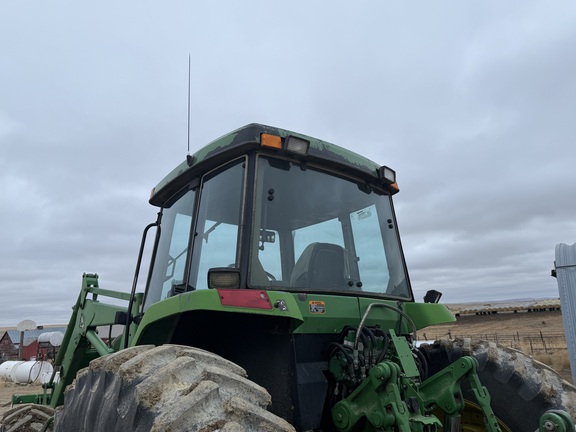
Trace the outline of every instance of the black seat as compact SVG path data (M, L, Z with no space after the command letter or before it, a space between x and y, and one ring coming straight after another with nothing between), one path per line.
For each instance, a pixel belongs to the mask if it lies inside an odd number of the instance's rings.
M346 288L349 277L347 254L346 250L339 245L327 243L312 243L304 250L295 265L291 277L291 286L306 287L317 289Z

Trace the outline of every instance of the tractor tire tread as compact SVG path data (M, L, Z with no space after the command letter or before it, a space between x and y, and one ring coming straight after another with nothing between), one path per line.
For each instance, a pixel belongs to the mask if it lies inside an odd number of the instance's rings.
M548 410L554 409L567 411L572 417L576 419L576 387L561 378L556 371L519 350L499 345L494 342L465 338L453 340L444 339L429 345L425 344L420 348L428 360L431 375L464 355L473 356L478 362L478 375L482 384L487 388L491 397L493 412L500 418L514 431L522 431L537 430L540 416ZM464 397L473 400L469 387L463 385Z
M42 430L47 421L54 416L54 409L48 406L35 404L21 404L23 405L18 405L5 412L0 421L0 432L33 432ZM53 430L50 427L48 431Z
M175 345L133 347L92 361L88 367L79 372L73 384L66 390L63 409L56 414L56 430L115 431L218 431L237 432L266 431L293 432L294 428L289 423L266 410L272 399L264 388L247 379L247 374L241 367L212 353L192 347Z

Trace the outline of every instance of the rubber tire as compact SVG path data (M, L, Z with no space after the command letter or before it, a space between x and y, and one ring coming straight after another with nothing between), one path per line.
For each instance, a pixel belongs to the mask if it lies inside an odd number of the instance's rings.
M551 368L533 359L521 351L501 346L493 342L467 339L452 340L442 340L430 345L423 345L419 348L428 361L428 376L432 375L465 355L469 355L477 359L479 364L478 373L482 385L487 388L491 398L491 405L495 415L514 432L539 431L539 419L547 410L558 409L567 411L572 417L576 419L576 387L564 380ZM468 384L463 382L462 387L464 398L471 401L476 401Z
M17 432L21 431L30 432L43 430L42 429L44 425L54 414L54 409L48 406L33 404L25 404L21 405L18 405L5 412L0 421L0 432ZM46 430L53 431L52 426Z
M218 431L222 432L277 431L294 432L294 428L284 420L268 412L265 408L271 404L271 397L264 388L248 380L244 369L210 352L185 346L165 345L159 347L147 346L133 347L93 360L88 367L79 371L75 380L65 391L63 409L58 411L55 418L55 431L71 430L117 432L134 431Z

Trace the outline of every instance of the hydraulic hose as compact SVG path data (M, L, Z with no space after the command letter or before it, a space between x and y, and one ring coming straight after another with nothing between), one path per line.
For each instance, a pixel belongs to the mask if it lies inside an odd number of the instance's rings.
M332 342L327 346L329 347L333 347L336 349L340 350L345 356L348 362L351 364L353 363L353 359L351 354L348 352L346 347L343 345L337 342ZM347 348L349 349L351 349L352 348ZM334 351L335 350L331 351L334 352Z
M426 358L422 352L418 349L415 350L413 350L413 352L416 356L418 358L418 362L420 365L419 369L421 369L421 376L424 381L428 376L429 371L428 368L428 363Z
M384 346L379 355L376 361L376 365L377 364L383 361L386 354L388 350L390 342L390 337L389 339L388 335L385 335L385 341Z
M374 307L381 307L386 308L392 310L396 312L403 317L411 324L413 336L412 349L415 349L415 344L417 340L417 329L415 324L411 318L404 312L398 308L384 303L371 303L367 308L363 316L359 325L359 329L356 335L354 346L354 349L357 350L361 332L364 327L365 322L373 306Z

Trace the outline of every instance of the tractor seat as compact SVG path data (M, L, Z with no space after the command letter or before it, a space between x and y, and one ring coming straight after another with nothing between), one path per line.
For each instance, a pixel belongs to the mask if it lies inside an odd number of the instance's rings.
M349 272L347 255L347 251L341 246L335 244L315 242L307 246L297 261L292 272L290 280L291 286L298 287L304 287L316 289L348 288Z

